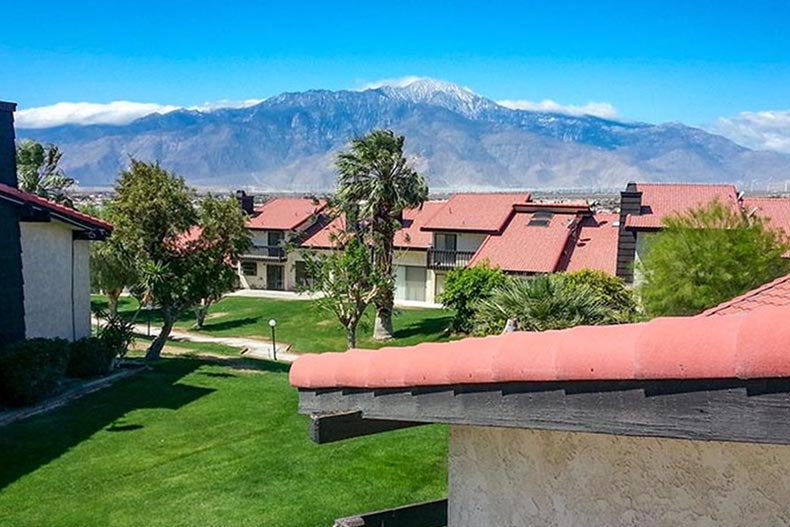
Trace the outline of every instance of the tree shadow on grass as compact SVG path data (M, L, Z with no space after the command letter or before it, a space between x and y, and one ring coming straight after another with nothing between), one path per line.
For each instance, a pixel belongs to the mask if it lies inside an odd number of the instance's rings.
M395 331L394 336L397 339L403 339L418 336L444 336L448 331L452 318L450 315L434 318L422 319L405 327L399 329Z
M138 424L120 424L125 416L132 411L145 408L159 408L176 410L214 391L213 389L181 384L177 382L200 367L204 362L191 359L164 359L151 369L98 392L85 396L64 407L0 428L0 450L4 459L0 466L0 490L22 477L47 464L101 430L116 431L131 431L143 427Z
M248 317L230 320L215 322L206 322L200 332L205 333L210 333L216 331L221 331L230 329L234 329L259 323L262 335L268 334L269 328L268 324L264 324L262 315L257 317Z

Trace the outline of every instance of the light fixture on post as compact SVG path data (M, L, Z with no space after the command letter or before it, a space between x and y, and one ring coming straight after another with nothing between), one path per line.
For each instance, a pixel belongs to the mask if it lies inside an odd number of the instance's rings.
M275 319L269 319L269 325L271 329L272 346L272 350L273 358L276 362L277 359L276 352L276 333L275 329L277 323Z

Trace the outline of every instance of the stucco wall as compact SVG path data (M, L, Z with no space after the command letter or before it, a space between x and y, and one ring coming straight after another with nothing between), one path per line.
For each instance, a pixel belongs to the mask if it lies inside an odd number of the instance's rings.
M764 527L790 524L790 446L623 437L609 435L476 427L452 427L449 458L450 496L449 527L622 527L705 527L724 526Z
M648 245L655 235L655 233L643 232L638 232L636 240L636 245L634 267L634 279L633 283L636 288L644 282L644 277L639 268L639 266L645 255Z
M72 242L72 231L67 225L56 221L44 223L32 223L24 222L20 224L21 236L26 332L28 338L42 337L49 338L59 337L68 339L79 338L90 334L89 242Z

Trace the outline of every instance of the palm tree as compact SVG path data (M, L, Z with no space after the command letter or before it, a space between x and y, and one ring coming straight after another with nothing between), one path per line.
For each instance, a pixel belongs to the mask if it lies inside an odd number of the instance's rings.
M515 320L519 329L529 331L543 331L553 329L561 329L581 325L598 325L618 322L616 314L606 303L603 297L593 289L583 284L577 284L559 275L543 275L532 278L524 279L511 279L493 291L492 297L482 300L479 304L475 318L475 334L495 334L501 332L508 321Z
M395 232L400 229L403 209L419 207L428 197L428 188L424 178L409 166L403 153L404 137L395 134L389 130L374 130L364 137L353 139L349 151L338 154L336 164L338 171L338 189L336 198L341 210L358 225L362 225L373 250L373 259L378 275L390 278L389 287L383 287L374 300L376 308L376 319L373 338L381 340L392 338L392 316L394 300L394 280L393 265Z
M58 165L63 154L57 146L52 144L44 146L34 141L26 140L17 147L17 168L18 182L20 190L37 195L46 199L72 207L73 203L67 193L68 189L74 184L75 180L66 176Z

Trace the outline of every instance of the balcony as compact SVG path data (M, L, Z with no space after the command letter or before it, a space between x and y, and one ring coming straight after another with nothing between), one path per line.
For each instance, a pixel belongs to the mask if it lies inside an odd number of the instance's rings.
M427 264L428 268L436 270L449 270L461 267L465 267L470 261L474 255L474 252L452 251L429 249L427 256Z
M284 261L288 258L284 247L277 245L252 245L242 255L241 257L265 260L276 261Z

